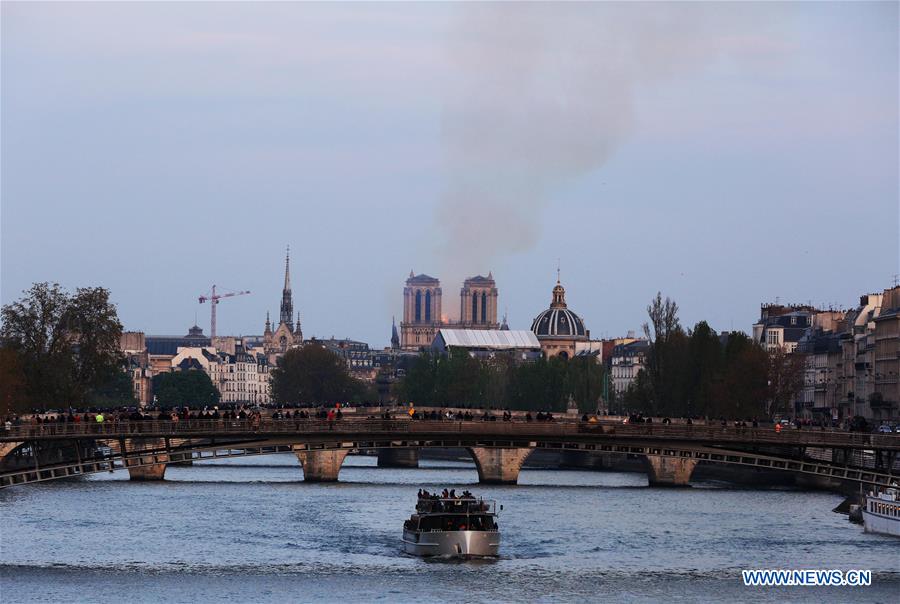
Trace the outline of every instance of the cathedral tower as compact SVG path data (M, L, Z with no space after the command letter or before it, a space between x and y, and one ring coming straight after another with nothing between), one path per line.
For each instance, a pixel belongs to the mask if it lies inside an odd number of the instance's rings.
M460 327L471 329L499 329L497 318L498 311L497 306L498 291L491 272L488 276L484 277L480 275L467 279L460 291Z
M404 290L404 312L401 324L401 348L408 350L418 350L424 347L429 347L442 323L442 312L441 303L442 291L439 280L425 274L416 275L411 271Z

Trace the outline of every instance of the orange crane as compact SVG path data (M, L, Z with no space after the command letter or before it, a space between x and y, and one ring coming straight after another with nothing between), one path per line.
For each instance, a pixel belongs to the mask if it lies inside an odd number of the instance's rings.
M211 294L201 295L199 298L199 303L210 302L211 308L211 325L210 338L216 338L216 308L220 299L236 296L249 294L252 292L248 291L230 292L222 294L216 294L216 285L212 285L212 289Z

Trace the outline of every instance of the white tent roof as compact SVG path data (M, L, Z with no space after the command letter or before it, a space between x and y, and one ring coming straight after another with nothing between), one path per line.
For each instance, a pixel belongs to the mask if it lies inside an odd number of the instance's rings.
M529 330L483 330L461 329L440 329L436 337L441 337L447 347L502 349L527 348L540 349L540 343L534 333Z

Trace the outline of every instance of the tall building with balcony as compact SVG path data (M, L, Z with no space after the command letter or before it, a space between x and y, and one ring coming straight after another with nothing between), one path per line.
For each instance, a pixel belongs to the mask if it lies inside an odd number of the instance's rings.
M896 286L883 292L881 312L874 320L874 344L873 387L869 399L873 420L897 420L900 415L900 286Z

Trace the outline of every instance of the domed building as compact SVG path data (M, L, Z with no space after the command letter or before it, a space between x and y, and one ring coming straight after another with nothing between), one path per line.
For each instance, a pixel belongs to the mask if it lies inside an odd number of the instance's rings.
M552 293L552 301L550 307L536 316L531 328L539 340L543 352L546 357L559 356L569 359L575 356L581 348L578 343L588 342L590 334L580 316L568 308L565 299L565 290L558 279Z

